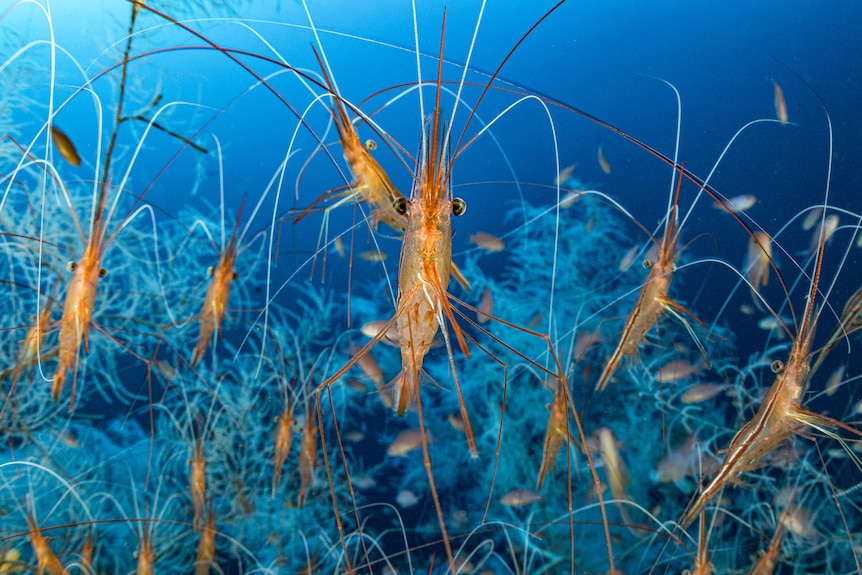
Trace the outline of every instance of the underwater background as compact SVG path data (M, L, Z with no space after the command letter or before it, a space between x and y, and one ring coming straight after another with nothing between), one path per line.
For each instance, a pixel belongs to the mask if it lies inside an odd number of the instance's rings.
M858 67L862 6L854 2L601 2L155 2L0 2L0 259L3 325L0 334L0 573L445 573L852 573L861 571L859 329L862 85ZM452 219L452 260L465 280L448 282L415 397L400 410L403 334L394 333L407 313L398 305L404 222L420 213L415 203L399 214L391 198L423 189L416 159L428 156L434 124L452 133L437 149L466 212ZM799 401L767 418L771 393L797 364L804 370ZM389 197L369 200L369 172L387 174ZM766 429L733 457L749 421ZM659 279L673 276L665 295L640 299ZM435 282L422 275L417 290L434 305ZM344 147L354 131L361 161L350 161ZM794 341L811 346L796 363L789 353ZM646 322L643 337L631 335L635 321Z

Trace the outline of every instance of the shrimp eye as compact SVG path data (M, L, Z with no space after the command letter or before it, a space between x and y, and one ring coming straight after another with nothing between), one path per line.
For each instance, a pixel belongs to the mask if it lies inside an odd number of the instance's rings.
M465 213L467 208L466 203L462 198L455 198L452 202L452 213L456 216L460 216Z
M213 275L215 270L213 266L209 266L207 269L207 274L209 275Z
M368 151L375 151L377 148L377 144L375 140L371 139L367 139L364 143L365 147Z
M643 268L645 269L649 269L652 267L652 263L651 260L647 259L644 259L642 263Z
M77 266L76 262L72 261L68 262L66 267L69 272L74 272Z
M775 374L781 373L784 369L785 365L781 360L774 360L770 366L771 371Z
M403 197L397 197L392 203L393 210L399 215L403 215L407 213L407 209L408 205L407 203L407 199Z
M234 280L238 278L238 274L237 272L233 272L232 276L232 280L233 278Z
M99 273L99 277L102 278L106 277L108 272L107 271L105 268L100 268Z

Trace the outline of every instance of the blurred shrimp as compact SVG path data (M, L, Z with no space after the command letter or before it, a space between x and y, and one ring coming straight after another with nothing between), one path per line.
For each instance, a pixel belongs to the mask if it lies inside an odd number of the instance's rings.
M47 571L48 575L69 575L69 573L65 568L50 546L49 539L42 535L42 533L31 511L28 509L26 515L27 524L30 531L29 536L34 555L37 560L37 575L43 575Z

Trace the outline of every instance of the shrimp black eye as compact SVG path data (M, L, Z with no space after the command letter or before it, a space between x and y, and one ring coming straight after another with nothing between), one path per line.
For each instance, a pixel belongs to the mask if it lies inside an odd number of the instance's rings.
M408 206L406 197L397 197L392 203L393 210L399 215L405 215L407 212L407 208Z
M233 272L232 277L232 279L236 280L238 278L238 274L237 272Z
M775 374L779 374L784 370L785 364L780 360L774 360L770 366L771 371Z
M644 259L642 263L643 268L645 269L649 269L652 267L652 263L651 260L647 259Z
M72 261L70 261L69 263L68 261L66 268L69 272L73 272L75 271L77 266L76 262Z
M100 268L99 273L99 277L102 278L106 277L108 272L107 271L105 268Z
M460 216L465 213L467 208L466 203L462 198L455 198L452 202L452 213L456 216Z
M213 266L209 266L207 269L207 274L209 275L213 275L215 270Z

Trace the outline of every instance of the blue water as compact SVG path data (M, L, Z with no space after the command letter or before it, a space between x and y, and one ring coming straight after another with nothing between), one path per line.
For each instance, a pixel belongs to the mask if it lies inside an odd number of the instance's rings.
M612 566L625 573L692 569L699 540L718 571L746 572L782 525L778 573L848 573L859 565L858 458L858 335L841 339L808 383L800 405L831 420L816 430L803 425L705 506L710 540L701 541L698 522L678 526L739 429L753 417L801 325L815 267L820 262L813 353L826 345L847 300L859 287L860 97L859 58L862 9L855 3L726 2L702 7L683 2L493 3L389 2L245 2L232 7L154 3L135 18L121 110L116 112L132 5L118 1L43 2L2 5L0 144L3 315L0 492L0 573L37 568L34 529L40 527L61 565L48 572L146 572L140 549L150 543L157 572L446 572L609 572ZM447 292L473 307L490 293L496 320L476 325L474 310L452 299L458 328L447 321L450 353L440 332L425 359L420 393L430 473L420 443L402 457L386 453L400 432L421 426L416 404L400 416L384 403L402 367L398 348L381 341L364 357L361 325L393 316L398 298L401 231L369 224L370 205L350 201L326 214L353 180L331 119L331 98L313 47L352 118L366 116L355 128L398 190L410 196L426 118L438 107L441 126L451 126L452 194L467 201L467 214L453 219L452 259L473 287L468 291L452 281ZM605 392L595 393L596 380L622 337L646 280L651 236L661 239L674 197L681 226L670 304L618 367ZM89 241L99 246L95 311L76 328L68 302ZM751 234L764 231L774 243L770 279L757 300L740 280ZM202 306L232 237L237 251L223 320ZM819 261L802 221L811 209L825 204L841 224ZM569 409L561 424L547 426L556 384L551 375L565 375ZM83 162L73 168L48 135L48 120L70 138ZM33 360L20 351L39 313L47 309L44 338ZM686 360L697 372L678 382L658 382L659 367ZM694 442L674 480L663 479L660 465L688 441ZM683 402L684 391L703 382L723 386L717 396L699 403ZM713 199L748 195L757 203L736 219ZM278 462L277 423L291 409L292 446ZM470 240L479 230L503 238L504 250L488 253ZM517 489L535 490L539 501L512 507L503 496ZM602 341L576 357L575 338L596 329ZM783 89L789 123L776 122L774 84ZM375 358L382 392L368 373L347 362ZM197 448L205 465L205 484L191 485ZM65 384L52 390L63 354L71 353ZM460 417L467 413L478 455L472 458ZM215 556L200 556L200 540L215 532ZM121 118L107 176L102 175L117 115ZM86 331L87 341L61 345L62 334ZM540 490L536 484L544 453L552 463ZM104 213L104 235L91 231L92 213ZM97 545L89 566L82 552L88 539ZM632 247L638 251L627 272L619 264ZM611 461L607 429L624 467ZM572 175L556 187L557 174L573 164ZM589 191L569 205L571 191ZM211 337L198 335L212 318ZM104 207L93 201L107 188Z

